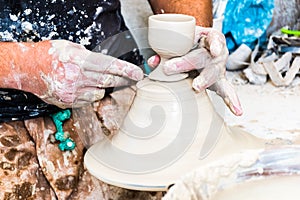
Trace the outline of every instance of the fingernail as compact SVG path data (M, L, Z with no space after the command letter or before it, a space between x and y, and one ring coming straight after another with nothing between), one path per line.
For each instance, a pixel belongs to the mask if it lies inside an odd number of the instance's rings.
M213 42L210 48L210 50L213 56L215 57L220 55L221 53L222 47L223 46L216 42Z
M239 106L235 106L233 105L234 114L237 116L241 116L243 113L243 111L240 105Z
M141 69L137 69L133 71L132 72L132 76L133 80L134 80L138 81L143 79L144 75L142 70Z
M180 58L174 58L165 62L164 67L164 69L165 73L171 75L169 74L179 73L183 71L184 71L185 67L185 65L187 65L182 58L183 57L178 57Z
M164 67L163 69L166 74L169 75L173 74L177 71L178 67L175 63L171 61L167 61L166 63L165 61Z
M201 77L198 77L193 80L192 87L198 92L200 92L206 88L207 81L200 76Z
M147 64L148 62L148 65L152 66L155 60L155 56L153 56L149 58Z
M156 67L157 64L158 66L160 59L159 61L159 57L156 55L151 57L150 57L147 62L150 67Z

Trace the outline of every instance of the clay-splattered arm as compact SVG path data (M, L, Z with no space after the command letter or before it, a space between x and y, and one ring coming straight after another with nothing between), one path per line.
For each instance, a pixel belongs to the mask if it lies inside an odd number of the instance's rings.
M27 91L33 93L46 102L64 108L75 106L77 107L101 99L104 95L104 88L113 87L130 84L133 80L135 81L143 79L143 72L139 67L124 61L122 61L113 57L89 51L82 46L65 40L54 40L35 43L0 42L0 87L5 88L12 88Z
M152 9L155 14L166 13L175 13L186 14L194 16L196 19L196 24L203 27L211 27L212 25L212 0L149 0Z
M12 88L27 91L40 95L46 90L46 84L39 79L39 73L47 73L51 70L45 66L51 66L51 57L47 53L51 46L49 42L37 43L28 43L6 42L0 42L0 88ZM40 52L47 52L45 53L38 53Z

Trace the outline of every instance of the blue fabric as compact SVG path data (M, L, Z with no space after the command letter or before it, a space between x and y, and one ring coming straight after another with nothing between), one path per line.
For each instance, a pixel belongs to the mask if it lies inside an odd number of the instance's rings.
M227 3L224 15L223 28L223 33L225 34L229 51L233 51L240 45L243 43L247 45L253 49L257 39L263 36L265 36L265 32L272 20L274 5L274 0L229 0Z

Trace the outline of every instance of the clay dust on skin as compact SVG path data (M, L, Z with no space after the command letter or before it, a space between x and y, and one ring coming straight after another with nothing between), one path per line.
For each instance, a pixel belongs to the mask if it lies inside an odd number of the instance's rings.
M27 46L22 43L18 43L19 46L22 52L25 52L29 50Z

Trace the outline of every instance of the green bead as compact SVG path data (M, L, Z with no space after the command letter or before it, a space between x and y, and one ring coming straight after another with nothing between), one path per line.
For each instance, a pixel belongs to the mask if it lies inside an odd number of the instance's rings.
M64 132L56 132L55 135L55 139L61 142L63 142L69 137L67 136L66 135Z
M63 132L63 121L65 121L65 120L70 118L71 114L71 112L68 108L67 110L64 110L50 115L52 118L57 130L57 132Z
M66 134L63 130L63 121L70 118L71 114L71 111L67 109L54 114L50 115L51 116L56 127L57 131L55 134L55 139L59 141L60 141L59 148L62 151L72 150L74 149L76 145L74 141L69 138L69 134Z
M59 145L59 149L63 151L72 150L74 149L76 145L74 141L69 138L68 137L65 141L60 143Z

